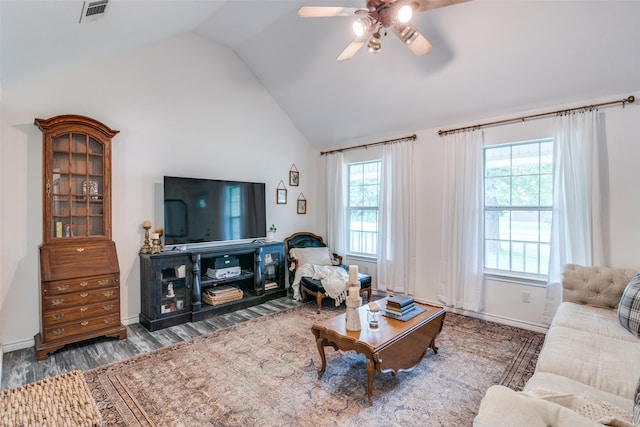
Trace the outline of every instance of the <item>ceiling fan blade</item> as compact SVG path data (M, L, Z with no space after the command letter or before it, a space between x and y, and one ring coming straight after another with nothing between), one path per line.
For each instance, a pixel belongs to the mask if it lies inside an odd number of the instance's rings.
M303 6L298 9L298 15L303 18L314 17L322 17L345 16L353 16L361 9L357 8L340 7L318 6Z
M452 5L465 2L472 1L470 0L415 0L419 3L418 12L435 9Z
M431 43L420 33L416 30L413 26L409 25L404 28L394 25L391 30L397 35L399 39L408 46L416 56L421 56L425 55L431 51L432 47Z
M365 43L367 39L368 35L367 35L355 38L341 53L337 58L338 61L343 61L351 59L357 52Z
M417 56L421 56L425 55L431 51L432 47L431 43L421 34L419 32L417 38L411 43L407 45L413 52Z

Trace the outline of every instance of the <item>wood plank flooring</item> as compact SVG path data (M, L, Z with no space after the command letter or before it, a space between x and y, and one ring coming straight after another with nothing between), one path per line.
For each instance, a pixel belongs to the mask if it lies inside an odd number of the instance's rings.
M74 370L86 370L125 359L223 328L255 318L284 310L302 304L287 296L230 313L219 315L199 322L187 323L152 332L137 323L127 326L127 339L98 338L86 341L81 344L71 344L49 355L46 360L38 362L36 358L35 347L5 353L2 362L2 375L0 389L13 388ZM315 311L315 300L307 303Z

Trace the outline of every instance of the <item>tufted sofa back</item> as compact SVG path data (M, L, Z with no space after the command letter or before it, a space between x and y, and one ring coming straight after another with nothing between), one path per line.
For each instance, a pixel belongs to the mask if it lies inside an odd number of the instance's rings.
M562 282L563 286L563 301L565 301L597 307L616 309L625 288L637 271L631 269L599 267L588 267L575 264L567 264L564 269Z

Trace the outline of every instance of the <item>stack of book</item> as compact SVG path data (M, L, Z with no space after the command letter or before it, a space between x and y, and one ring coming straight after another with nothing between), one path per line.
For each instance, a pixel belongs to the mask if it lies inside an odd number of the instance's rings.
M416 309L414 302L414 298L410 296L401 295L397 295L387 299L387 302L384 314L388 317L397 319L401 319L405 315L410 312Z

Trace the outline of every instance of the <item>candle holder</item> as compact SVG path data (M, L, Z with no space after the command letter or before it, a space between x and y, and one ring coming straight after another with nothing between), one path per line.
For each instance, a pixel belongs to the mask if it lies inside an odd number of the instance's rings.
M162 241L163 231L162 227L157 229L155 229L155 233L157 233L160 240L160 244L163 251Z
M156 236L157 237L152 239L151 252L153 254L161 253L163 250L160 238Z
M346 304L347 308L346 315L346 329L350 331L359 331L362 329L361 325L360 316L358 308L362 305L362 298L358 296L357 298L346 298Z
M148 224L144 224L143 227L145 231L144 243L140 250L140 254L145 254L152 253L152 249L149 243L150 243L149 236L149 231L152 225Z

